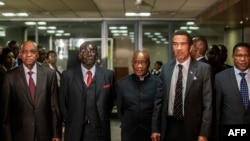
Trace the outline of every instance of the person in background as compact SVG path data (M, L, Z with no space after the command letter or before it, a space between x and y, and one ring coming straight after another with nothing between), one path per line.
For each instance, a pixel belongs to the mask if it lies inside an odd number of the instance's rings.
M220 61L222 68L227 69L227 68L231 68L233 66L226 64L225 63L227 59L228 54L227 56L227 50L226 46L225 46L221 44L218 45L218 46L220 50Z
M0 64L1 64L0 68L1 72L6 72L12 70L14 68L15 58L14 54L10 48L3 48L2 53L2 55L0 57Z
M192 45L190 54L193 59L206 63L209 63L207 59L205 57L206 52L208 48L208 45L206 40L205 37L201 36L197 36L199 37L194 37L193 40L193 47Z
M14 68L15 67L17 67L22 64L22 61L20 57L19 56L19 46L18 42L14 40L11 40L7 42L7 47L11 49L14 54L15 58Z
M117 98L118 114L120 118L121 122L121 141L151 141L151 133L152 117L154 101L155 96L157 92L158 85L160 80L157 76L150 74L148 70L150 65L150 58L148 52L144 51L136 51L133 56L131 63L134 73L122 79L118 83L117 94Z
M223 127L226 125L250 125L250 106L249 102L250 96L249 98L250 82L250 69L249 71L250 63L250 44L246 43L237 43L234 47L232 57L234 63L234 67L225 70L217 74L215 78L216 112L216 126L217 140L222 141L223 131Z
M20 56L23 62L19 67L5 74L2 87L1 86L0 105L0 113L2 114L1 121L2 136L1 139L3 141L21 141L19 140L28 141L60 141L61 136L62 132L62 122L59 108L58 97L58 89L55 71L52 70L46 67L44 67L36 63L38 58L38 51L36 43L32 41L25 41L21 47Z
M57 55L55 51L51 50L52 51L48 51L46 57L46 59L47 65L44 66L47 66L52 69L56 71L57 77L58 85L60 88L61 75L62 71L63 71L61 67L56 65L57 61Z
M190 57L190 48L192 45L192 39L188 32L181 30L175 32L172 39L173 45L173 50L175 55L175 59L163 65L161 73L160 78L162 82L158 90L159 90L155 98L153 115L152 118L152 136L151 134L152 141L207 141L211 131L212 117L212 93L211 70L211 66L208 64L200 62L195 60Z
M154 69L150 72L155 75L159 75L161 71L161 67L163 63L160 61L156 61L154 65Z
M37 61L41 64L48 65L45 61L46 61L46 48L42 47L44 46L38 45L38 49L39 57Z
M115 96L115 81L114 72L110 70L100 67L96 65L97 56L98 54L96 45L90 42L86 42L80 45L80 50L78 56L81 61L81 63L74 68L71 68L63 72L62 75L59 98L60 100L60 107L65 123L65 141L111 141L110 126L110 118Z

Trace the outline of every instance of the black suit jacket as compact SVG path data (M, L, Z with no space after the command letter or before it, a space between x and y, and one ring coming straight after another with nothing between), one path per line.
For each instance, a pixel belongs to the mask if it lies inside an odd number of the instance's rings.
M60 99L60 105L62 114L65 121L65 141L80 141L82 137L84 128L85 109L86 99L85 85L81 68L80 64L75 68L66 70L62 74L59 99ZM115 90L114 85L115 87L114 73L110 70L96 66L95 78L96 82L96 104L97 110L101 123L104 128L106 140L104 141L110 141L110 116L114 102Z
M197 140L198 136L202 135L203 136L209 136L211 128L212 116L212 97L211 74L211 67L207 64L191 59L187 79L185 95L184 106L184 127L185 135L179 135L181 136L185 136L186 141L192 141ZM161 133L161 141L164 141L166 137L166 129L168 125L167 117L168 115L168 109L169 95L172 76L174 68L176 64L175 60L167 64L163 65L161 73L160 78L163 82L159 89L158 93L155 100L153 117L152 124L152 132L157 132Z
M32 103L27 82L26 79L24 69L22 64L17 68L5 74L5 78L4 78L1 96L1 108L2 118L1 125L3 138L0 140L5 141L17 141L21 140L28 141L34 141L34 137L35 135L38 141L50 141L56 137L60 138L62 130L61 122L61 118L58 101L58 89L55 71L37 64L37 80L36 87L35 104Z
M152 74L148 74L142 82L134 73L122 79L118 82L117 103L119 116L121 121L121 127L122 133L121 135L122 141L151 141L151 133L152 117L154 101L155 95L156 95L158 86L160 82L159 77Z

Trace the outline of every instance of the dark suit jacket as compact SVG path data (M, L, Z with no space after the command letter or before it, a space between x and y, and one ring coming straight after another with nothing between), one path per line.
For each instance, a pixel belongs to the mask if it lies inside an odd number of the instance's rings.
M132 74L120 80L118 84L117 100L118 110L119 116L121 120L121 126L122 132L121 137L122 141L151 141L151 133L152 117L154 102L155 94L156 96L158 86L160 81L158 76L151 74L145 77L143 81L140 81L138 77L134 74Z
M212 114L212 97L211 74L211 67L207 64L191 59L187 79L184 104L184 127L185 135L179 135L181 136L185 136L186 141L195 141L199 135L205 136L209 136L211 128ZM168 125L167 117L168 115L168 105L170 88L173 71L176 64L175 60L169 63L164 65L161 72L160 77L163 82L156 97L155 101L153 117L152 124L152 132L157 132L161 133L161 141L164 141L166 133L166 129Z
M80 64L75 68L66 70L62 74L59 99L60 99L60 105L62 114L65 121L65 141L79 141L81 140L84 128L85 109L86 99L85 85L81 68ZM114 87L115 85L114 75L113 71L107 70L107 69L96 66L95 78L96 82L96 105L99 117L101 123L104 128L106 139L105 141L110 141L110 116L112 109L114 101L115 91Z
M250 124L250 106L247 111L245 111L240 92L237 82L235 74L234 68L229 68L217 74L215 78L215 82L216 102L216 118L217 132L215 133L220 133L220 129L224 124L228 125L239 124Z
M202 59L196 60L199 61L209 64L208 60L204 57L200 58Z
M28 141L34 141L34 134L38 141L51 141L53 137L61 137L61 119L58 101L58 89L55 71L37 64L37 78L36 89L35 104L32 103L27 82L25 77L23 65L21 65L17 68L5 74L5 78L3 82L1 97L1 112L3 115L1 123L1 127L3 131L3 136L2 141L17 141L21 140Z

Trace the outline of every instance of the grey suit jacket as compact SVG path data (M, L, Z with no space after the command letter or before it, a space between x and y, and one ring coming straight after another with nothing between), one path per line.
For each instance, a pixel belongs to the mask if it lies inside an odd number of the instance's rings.
M58 101L58 89L57 84L56 75L55 71L37 64L37 80L36 87L35 104L32 103L27 82L25 77L23 65L21 65L17 68L5 74L5 78L3 82L1 97L1 111L2 115L1 122L2 134L3 138L0 140L9 141L17 141L21 140L30 141L34 141L34 137L35 135L38 141L51 141L53 137L61 138L61 128L62 130L61 118Z
M246 124L250 124L250 106L247 111L246 109L245 111L244 106L241 97L240 90L239 90L235 74L234 68L229 68L217 74L215 78L215 82L216 102L216 122L217 132L215 133L220 133L220 131L223 125Z
M185 135L180 135L185 137L186 141L192 141L197 140L199 135L205 136L209 136L211 128L212 116L212 99L211 68L208 64L191 59L187 79L184 104L184 125ZM152 132L157 132L161 133L161 141L165 140L166 136L166 129L168 125L167 119L169 95L171 82L173 71L176 64L175 60L163 65L162 70L160 77L163 83L160 88L155 100L153 116L152 121Z
M85 109L86 99L85 84L84 82L80 64L76 68L70 69L63 72L61 82L59 100L60 98L60 105L62 114L65 121L65 141L80 141L82 137L84 128ZM106 139L105 141L110 141L110 116L114 101L115 93L115 84L114 75L113 71L103 68L96 66L95 78L96 80L96 105L99 117L101 123L104 128Z

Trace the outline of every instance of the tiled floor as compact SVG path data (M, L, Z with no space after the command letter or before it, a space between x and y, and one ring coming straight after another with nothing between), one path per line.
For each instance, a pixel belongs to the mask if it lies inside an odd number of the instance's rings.
M118 118L112 118L111 121L111 141L121 141L120 134L121 129L120 128L120 122Z

